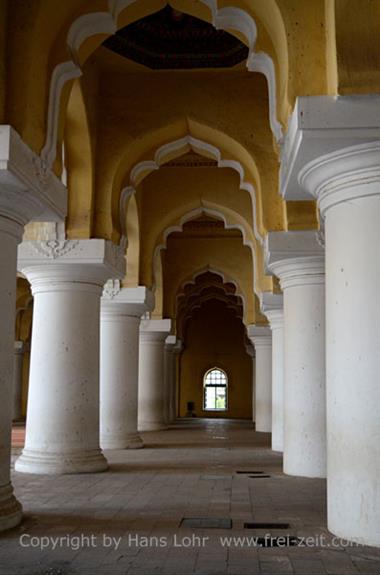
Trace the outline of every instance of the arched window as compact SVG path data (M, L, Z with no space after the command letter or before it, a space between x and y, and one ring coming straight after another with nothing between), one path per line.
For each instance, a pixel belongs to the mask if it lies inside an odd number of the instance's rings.
M215 367L205 373L203 382L204 390L204 397L203 406L204 410L223 411L227 410L228 406L228 379L226 373L222 370Z

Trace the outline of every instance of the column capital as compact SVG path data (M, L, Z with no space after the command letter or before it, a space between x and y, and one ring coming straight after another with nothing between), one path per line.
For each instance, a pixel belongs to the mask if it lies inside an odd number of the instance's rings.
M154 295L151 290L143 286L127 288L122 288L120 280L108 280L104 287L101 302L101 310L102 318L108 316L113 317L128 316L140 318L145 312L150 311L154 308Z
M256 349L259 347L267 347L272 345L272 337L271 330L269 326L259 326L252 324L247 326L247 335L254 345Z
M247 342L245 344L245 348L246 352L250 357L255 358L255 349L253 345Z
M275 294L271 292L262 292L259 297L260 301L260 307L261 311L267 318L270 323L271 330L283 327L283 293Z
M184 344L182 340L177 338L176 344L175 344L173 348L172 353L176 355L181 353L182 352L184 348Z
M183 347L183 343L181 339L178 338L174 335L168 335L165 341L165 350L172 353L173 354L178 354L182 351Z
M0 214L9 219L17 222L23 226L31 220L56 221L64 218L67 210L67 190L64 185L38 155L33 152L10 125L0 125Z
M25 342L21 340L16 340L14 343L14 353L17 354L23 354L25 350Z
M125 273L125 260L124 251L121 247L103 239L88 239L84 240L59 240L22 242L18 249L18 270L22 272L32 284L32 294L43 292L71 290L74 282L77 289L91 290L90 286L97 290L102 288L107 278L112 277L122 278Z
M318 233L314 231L291 231L289 232L271 232L267 234L265 241L265 263L267 271L279 277L282 289L306 285L318 285L324 283L325 272L324 269L324 250L319 239Z
M309 185L299 179L300 173L307 164L327 155L333 154L351 146L366 145L380 140L380 95L376 94L369 95L343 96L310 96L297 98L295 106L288 125L288 129L282 150L280 174L280 188L283 198L287 200L303 200L311 199ZM328 170L328 164L323 168Z
M378 141L348 147L332 153L323 155L306 165L299 173L299 180L301 186L317 199L322 216L326 214L327 210L335 205L370 196L380 195L380 134Z
M140 336L143 341L160 342L164 343L165 340L170 332L172 323L170 319L158 319L156 320L152 319L150 320L142 320L140 324Z
M175 346L177 341L177 337L174 335L168 335L165 340L165 350L169 352L172 352Z

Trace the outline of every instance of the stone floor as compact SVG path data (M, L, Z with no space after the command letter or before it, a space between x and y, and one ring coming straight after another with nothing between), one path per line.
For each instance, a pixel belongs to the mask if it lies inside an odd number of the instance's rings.
M306 575L321 575L380 574L380 549L346 546L344 542L334 541L326 529L325 482L284 476L281 471L281 456L270 451L268 435L254 432L250 422L214 420L191 420L182 422L167 431L143 434L146 446L143 450L107 452L111 469L108 473L71 476L39 476L14 473L13 480L16 492L24 507L25 519L21 526L0 536L0 575L154 575L225 575L278 575L283 574ZM183 518L233 519L232 529L179 526ZM289 523L288 529L244 529L244 522ZM269 478L252 478L236 471L265 471ZM292 535L301 539L296 546L283 546ZM274 536L282 536L277 547L270 546ZM20 445L20 429L15 434L15 444ZM14 458L20 451L20 447L14 447ZM263 546L258 546L260 535Z

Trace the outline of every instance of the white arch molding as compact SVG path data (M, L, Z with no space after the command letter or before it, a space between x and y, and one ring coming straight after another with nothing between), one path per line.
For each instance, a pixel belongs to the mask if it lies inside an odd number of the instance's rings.
M223 213L218 210L202 206L185 214L180 220L179 224L170 226L164 230L163 235L164 241L156 246L153 256L152 262L153 270L153 289L156 289L155 272L155 262L159 261L161 251L167 248L167 240L170 234L176 232L182 232L184 224L197 218L202 215L207 215L218 219L222 221L226 229L235 229L241 231L244 246L249 247L251 251L253 272L252 283L255 293L259 294L255 288L256 266L255 247L253 243L247 238L246 231L242 225L235 223L229 223ZM205 267L206 271L212 271L212 268ZM237 287L237 283L232 280L230 281ZM214 273L221 275L221 273L216 271ZM200 274L205 272L200 272Z
M218 168L230 168L237 172L240 178L239 189L246 191L250 194L252 203L253 215L252 213L254 235L261 246L264 244L264 239L261 235L257 227L257 217L256 196L254 186L249 182L245 180L245 171L241 163L235 160L224 159L219 148L213 145L196 138L189 134L184 137L163 145L156 150L153 160L145 160L140 162L133 167L130 173L129 184L122 190L119 201L120 217L120 226L122 234L122 243L125 235L126 207L128 198L132 195L136 193L136 189L143 179L154 171L159 169L165 162L175 154L180 155L191 149L206 157L210 157L216 161Z
M199 306L199 302L207 301L209 299L215 298L226 303L228 308L235 309L241 306L243 309L243 316L245 315L246 307L244 295L240 294L235 282L235 293L229 293L226 289L226 283L207 283L198 285L195 283L194 289L187 294L184 291L187 286L192 286L193 282L187 282L183 284L183 291L176 296L176 308L177 310L184 305L188 307L188 309ZM216 290L210 293L203 294L203 292L208 290L213 287ZM236 298L240 303L233 303L230 298L232 297ZM189 304L189 300L195 298L193 303ZM181 297L183 301L179 301ZM219 274L214 274L219 277Z
M196 282L197 278L209 272L220 277L222 281L222 285L221 291L224 291L224 296L221 294L206 294L202 296L201 292L193 294L199 298L189 307L188 313L184 313L181 320L182 327L196 309L200 308L202 304L211 299L217 299L226 303L226 307L236 312L237 305L231 302L227 302L228 296L223 288L226 283L234 284L236 291L233 295L241 302L243 310L243 316L241 319L244 326L246 328L245 318L246 310L246 299L237 282L224 273L209 266L206 267L194 273L190 278L183 281L182 286L182 291L177 294L176 299L176 307L178 310L178 301L181 296L185 296L184 290L186 286L192 285L196 286ZM200 286L202 290L207 288L207 284Z
M62 90L66 83L82 75L79 53L82 46L87 39L98 34L112 35L118 30L118 18L122 11L129 6L142 0L108 0L108 12L92 12L81 16L72 23L66 38L66 44L71 57L70 59L56 66L51 76L48 104L46 140L41 152L41 159L47 167L51 168L56 158L59 114ZM247 61L247 70L262 73L267 78L269 99L269 120L271 129L276 142L281 144L283 137L282 127L277 117L277 103L275 70L272 58L264 52L255 53L254 49L257 35L256 25L252 17L245 11L236 7L217 8L217 0L197 0L211 11L213 27L229 31L235 31L244 37L249 50Z

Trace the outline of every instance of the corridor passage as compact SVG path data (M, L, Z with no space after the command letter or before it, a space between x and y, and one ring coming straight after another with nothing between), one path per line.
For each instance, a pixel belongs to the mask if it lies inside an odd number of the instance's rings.
M0 536L0 575L125 575L191 575L249 575L262 574L329 575L380 574L380 550L361 546L339 546L326 529L325 481L284 476L282 472L282 456L270 450L270 434L254 433L251 422L236 420L182 420L166 431L142 433L145 449L105 452L111 468L109 472L85 475L43 476L12 473L17 497L23 502L25 517L20 526ZM20 450L22 432L19 428L14 433L13 461ZM247 523L263 523L262 528L250 529L243 527ZM184 519L196 519L192 526L180 525ZM208 527L206 520L214 520Z

